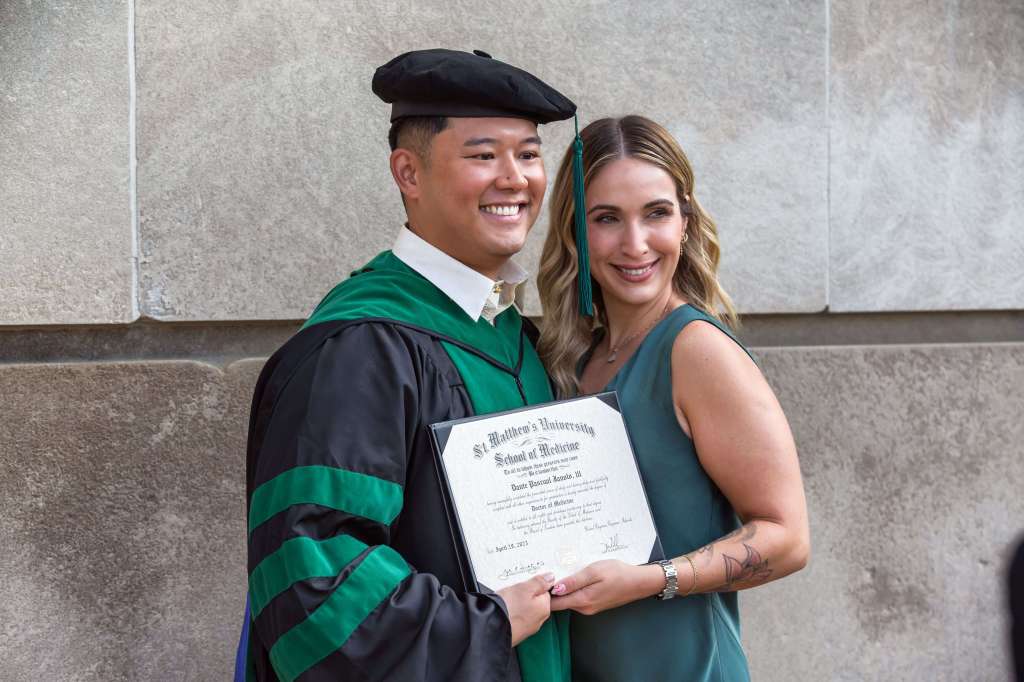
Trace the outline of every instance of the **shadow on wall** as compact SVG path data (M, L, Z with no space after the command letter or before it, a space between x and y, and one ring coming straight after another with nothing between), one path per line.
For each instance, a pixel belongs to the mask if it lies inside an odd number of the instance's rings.
M1010 615L1010 636L1016 672L1016 679L1020 682L1024 682L1024 533L1017 540L1011 557L1008 572L1008 588Z

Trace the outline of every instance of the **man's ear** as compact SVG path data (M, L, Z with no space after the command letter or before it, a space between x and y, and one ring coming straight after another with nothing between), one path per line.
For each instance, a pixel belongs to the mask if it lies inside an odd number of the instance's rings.
M399 148L391 152L389 161L392 175L399 189L407 199L418 199L422 189L421 184L423 169L422 162L417 155L407 149Z

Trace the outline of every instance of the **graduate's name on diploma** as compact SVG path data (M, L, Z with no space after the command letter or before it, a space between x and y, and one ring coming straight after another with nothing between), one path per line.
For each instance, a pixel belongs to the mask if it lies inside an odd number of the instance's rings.
M567 481L583 477L582 471L576 470L577 471L561 475L553 474L552 476L537 480L529 480L519 484L513 483L510 486L512 491L520 491L540 487L554 483ZM555 500L557 504L569 504L572 500L571 498L564 500ZM541 506L535 506L534 511L538 510L542 508Z

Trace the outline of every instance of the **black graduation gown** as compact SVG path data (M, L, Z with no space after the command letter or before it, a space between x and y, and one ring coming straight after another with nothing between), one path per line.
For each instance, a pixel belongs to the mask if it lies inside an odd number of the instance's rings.
M496 594L466 593L439 485L427 427L432 423L469 416L474 412L462 380L437 337L403 324L377 321L331 321L304 328L270 359L260 375L252 404L247 459L247 499L251 502L255 489L289 469L327 462L343 462L345 467L389 481L404 482L404 511L388 524L315 504L294 505L250 530L248 564L250 573L285 540L303 537L316 541L345 534L369 546L386 545L398 552L413 570L388 597L356 623L342 645L304 670L298 663L300 681L388 680L520 680L519 666L510 643L510 627L503 601ZM364 550L333 577L311 577L271 597L252 620L249 637L250 669L258 680L278 680L268 655L284 634L311 616L330 593L356 571L369 554ZM404 453L404 458L381 456L385 452Z

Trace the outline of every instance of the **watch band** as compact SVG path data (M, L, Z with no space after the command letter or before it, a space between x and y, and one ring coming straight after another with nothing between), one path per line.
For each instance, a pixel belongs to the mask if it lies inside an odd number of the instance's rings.
M666 600L674 598L678 590L678 576L677 571L671 560L660 560L656 562L661 567L664 572L666 583L664 589L655 597L660 600Z

